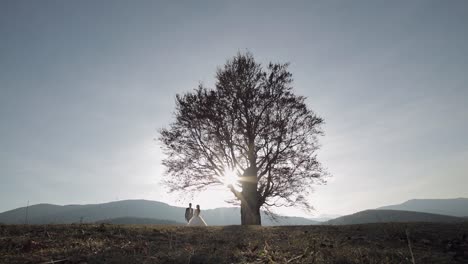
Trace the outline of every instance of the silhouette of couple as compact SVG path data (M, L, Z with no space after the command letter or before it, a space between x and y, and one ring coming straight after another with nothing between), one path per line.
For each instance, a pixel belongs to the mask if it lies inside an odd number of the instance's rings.
M207 226L206 222L204 220L200 215L201 210L199 205L196 205L196 207L195 211L193 210L192 205L193 204L189 203L189 207L185 209L185 218L188 224L186 225L191 226Z

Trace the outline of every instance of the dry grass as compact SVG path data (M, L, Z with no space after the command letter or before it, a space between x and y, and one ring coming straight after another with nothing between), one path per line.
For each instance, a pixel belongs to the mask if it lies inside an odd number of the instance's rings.
M132 226L104 225L54 225L36 226L0 225L0 263L187 263L369 263L468 263L468 223L450 224L393 224L392 223L343 226L303 226L281 227L245 227L237 226L215 227L158 226L146 225Z

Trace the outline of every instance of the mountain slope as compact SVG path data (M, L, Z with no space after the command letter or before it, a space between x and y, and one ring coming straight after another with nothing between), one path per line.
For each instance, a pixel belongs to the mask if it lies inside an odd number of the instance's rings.
M442 222L446 223L455 222L460 222L467 221L463 218L457 217L444 215L424 213L420 212L407 211L391 210L367 210L359 212L353 214L340 217L327 221L326 224L335 225L361 224L370 223L395 222Z
M377 209L414 211L421 212L446 215L455 216L461 217L468 216L468 198L458 198L454 199L415 199L409 200L401 204L386 206L381 207Z
M29 208L24 207L8 211L0 214L0 223L11 224L22 224L26 222L26 214L28 224L70 223L87 222L95 222L108 219L121 218L142 218L164 220L180 222L185 222L184 217L185 208L181 207L171 206L167 204L155 201L141 200L125 200L121 201L99 204L77 205L68 205L62 206L47 204L41 204L29 206ZM235 225L240 224L240 208L217 208L215 209L202 210L202 216L209 225ZM278 222L272 221L262 211L262 221L263 225L303 225L318 224L319 222L304 218L298 217L280 217Z
M94 222L101 220L113 218L126 217L154 218L168 220L175 220L180 217L182 208L174 207L163 203L143 200L127 200L100 204L78 205L69 205L61 206L46 204L33 205L28 208L24 207L5 212L0 215L0 222L9 224L14 223L25 223L26 219L26 211L28 216L28 223L35 224L58 223ZM164 215L164 218L159 217Z

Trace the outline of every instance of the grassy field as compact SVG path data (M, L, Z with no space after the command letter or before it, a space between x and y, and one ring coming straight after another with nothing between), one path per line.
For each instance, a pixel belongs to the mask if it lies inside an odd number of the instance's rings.
M0 263L166 263L342 263L468 263L468 223L448 224L417 223L407 224L395 224L390 223L344 226L301 226L279 227L245 227L239 226L207 227L164 226L142 225L133 226L79 224L73 225L37 225L33 226L13 225L0 225Z

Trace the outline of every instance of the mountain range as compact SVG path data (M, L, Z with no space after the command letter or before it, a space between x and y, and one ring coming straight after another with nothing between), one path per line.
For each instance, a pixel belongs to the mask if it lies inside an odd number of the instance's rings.
M44 224L55 223L59 224L103 222L121 224L169 224L174 225L185 224L184 217L185 208L173 206L161 202L145 200L123 200L119 201L99 204L75 205L68 205L38 204L27 207L23 207L0 213L0 223L9 224ZM385 222L453 222L466 221L468 216L468 198L457 198L455 199L416 199L407 201L401 204L386 206L375 209L358 212L350 215L338 217L330 220L329 218L313 219L301 217L289 217L277 215L275 220L269 217L262 210L262 224L267 226L276 225L306 225L327 224L334 225ZM236 207L221 208L202 210L202 216L209 225L240 225L240 208Z
M384 206L376 209L404 210L409 211L422 212L435 214L439 214L453 216L464 217L468 216L468 198L457 198L453 199L413 199L397 205Z
M325 224L336 225L363 224L370 223L393 222L437 222L441 223L462 222L466 221L466 218L444 215L427 213L410 211L394 210L384 210L380 209L378 210L367 210L358 212L353 214L340 217L325 222Z
M107 221L107 222L132 223L148 222L151 218L153 222L162 221L173 221L177 223L184 223L184 218L185 208L181 207L171 206L162 202L143 200L123 200L119 201L100 204L76 205L68 205L38 204L27 207L23 207L0 213L0 223L9 224L20 224L24 223L35 224L64 223L64 224L85 222L87 223ZM202 216L209 225L236 225L240 224L240 208L235 207L202 210ZM268 217L265 212L262 212L262 225L309 225L318 224L319 222L307 218L278 216L276 221ZM135 218L141 218L147 220L138 220Z

